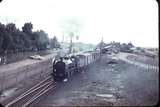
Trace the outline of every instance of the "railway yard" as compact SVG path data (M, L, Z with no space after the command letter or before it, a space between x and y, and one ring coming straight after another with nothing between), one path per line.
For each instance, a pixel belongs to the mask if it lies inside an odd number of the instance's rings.
M65 106L72 107L76 106L101 107L101 106L108 107L124 107L149 107L160 107L159 100L159 50L158 7L156 0L73 0L4 0L0 0L0 107L61 107Z
M54 82L50 75L52 71L52 67L51 60L55 55L50 55L44 56L44 60L40 61L31 60L27 60L27 64L23 61L19 62L10 64L11 65L0 66L0 71L1 75L0 82L4 85L0 85L1 93L0 102L7 107L15 107L20 106L24 107L28 106L35 107L40 107L63 106L153 106L158 103L159 95L158 97L159 91L159 80L158 73L159 75L158 61L158 57L154 58L146 57L142 57L138 55L130 53L123 53L121 52L117 54L103 54L101 59L95 62L88 66L86 71L84 72L74 74L74 76L66 82L62 82L60 83ZM8 66L13 66L14 71ZM4 68L6 71L2 71Z

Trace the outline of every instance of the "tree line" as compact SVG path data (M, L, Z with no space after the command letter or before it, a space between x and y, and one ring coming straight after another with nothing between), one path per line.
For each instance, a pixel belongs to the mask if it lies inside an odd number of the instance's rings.
M29 23L25 23L22 28L22 30L19 30L14 23L9 23L5 25L1 23L0 24L0 54L14 53L19 52L33 51L37 51L49 49L54 48L60 48L60 44L57 39L55 35L53 39L49 39L48 36L48 35L45 31L41 30L38 30L33 32L32 29L33 29L33 25L30 21Z

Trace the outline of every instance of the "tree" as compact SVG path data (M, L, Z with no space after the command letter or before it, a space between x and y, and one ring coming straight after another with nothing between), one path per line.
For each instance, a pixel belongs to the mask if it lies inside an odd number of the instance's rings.
M5 52L6 52L10 51L14 49L14 45L12 35L11 35L13 31L17 30L16 29L15 24L11 23L6 25L0 23L0 51L4 53Z
M3 53L7 54L13 52L31 51L36 50L40 50L44 49L44 50L48 48L49 42L48 34L46 33L42 30L34 32L32 32L33 27L32 23L25 23L23 27L22 26L22 31L21 31L15 27L17 26L13 23L10 23L6 25L0 23L0 51L1 55Z
M50 46L52 49L55 48L60 48L60 43L58 41L56 36L54 36L53 39L50 39Z
M6 31L5 25L1 23L0 24L0 34L7 32Z
M0 23L0 54L3 50L2 48L3 40L3 36L5 32L5 25Z
M23 32L28 33L26 34L31 34L32 33L33 25L31 22L29 23L25 23L23 27L22 28Z
M0 36L0 54L3 50L2 47L3 41L3 37L1 33Z
M2 47L3 51L13 50L14 48L13 49L14 45L12 36L8 33L5 33L3 36L3 42Z
M30 48L32 45L31 41L32 42L31 40L26 33L19 31L12 33L13 39L15 46L15 50L13 51L17 52L30 50Z
M48 34L46 33L42 30L34 32L35 42L36 45L38 50L42 50L47 49L48 44L49 46L49 41Z
M14 23L10 23L6 25L6 32L8 33L12 33L17 31L16 25Z

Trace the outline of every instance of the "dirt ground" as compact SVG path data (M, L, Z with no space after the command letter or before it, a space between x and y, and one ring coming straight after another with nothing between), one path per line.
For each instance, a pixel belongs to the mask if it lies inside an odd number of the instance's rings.
M0 66L0 102L2 102L10 97L14 96L17 93L19 93L19 90L22 90L26 88L27 87L31 86L36 82L40 81L39 77L40 78L44 77L42 76L50 75L51 70L52 68L52 64L51 62L52 58L56 55L52 54L47 55L43 56L43 60L38 60L28 59L21 61L16 62L9 64Z
M158 102L159 96L158 98L159 93L158 89L159 85L159 76L158 78L159 69L151 69L149 68L147 69L140 66L129 63L126 61L124 61L120 58L115 61L117 62L111 62L112 57L110 56L104 55L102 59L94 64L90 65L89 69L85 72L77 74L75 74L73 78L66 83L60 83L57 87L55 91L53 90L45 96L44 96L31 105L31 106L38 107L61 106L153 106L157 104Z
M11 73L12 73L14 72L12 71L17 72L19 71L16 69L22 68L23 66L23 68L28 65L32 65L36 63L43 62L41 61L43 60L34 60L30 59L26 59L21 61L20 61L5 65L1 65L0 68L0 74L4 72ZM54 55L52 54L50 54L42 57L44 57L44 60L43 61L49 60L47 59L53 58Z
M128 58L132 61L135 61L143 63L152 65L153 66L158 66L158 62L159 60L158 59L160 58L153 58L145 56L140 55L131 54L127 56L129 57Z

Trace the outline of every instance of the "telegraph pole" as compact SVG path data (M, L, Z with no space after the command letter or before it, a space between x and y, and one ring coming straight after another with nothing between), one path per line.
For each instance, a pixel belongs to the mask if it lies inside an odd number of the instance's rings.
M100 59L101 61L102 54L103 42L103 36L100 43Z
M69 50L69 54L71 54L73 49L72 50L73 46L73 41L72 40L74 36L74 33L72 31L69 36L70 36L70 43Z
M70 45L69 50L69 54L72 53L72 44L73 46L72 41L72 36L70 39Z

